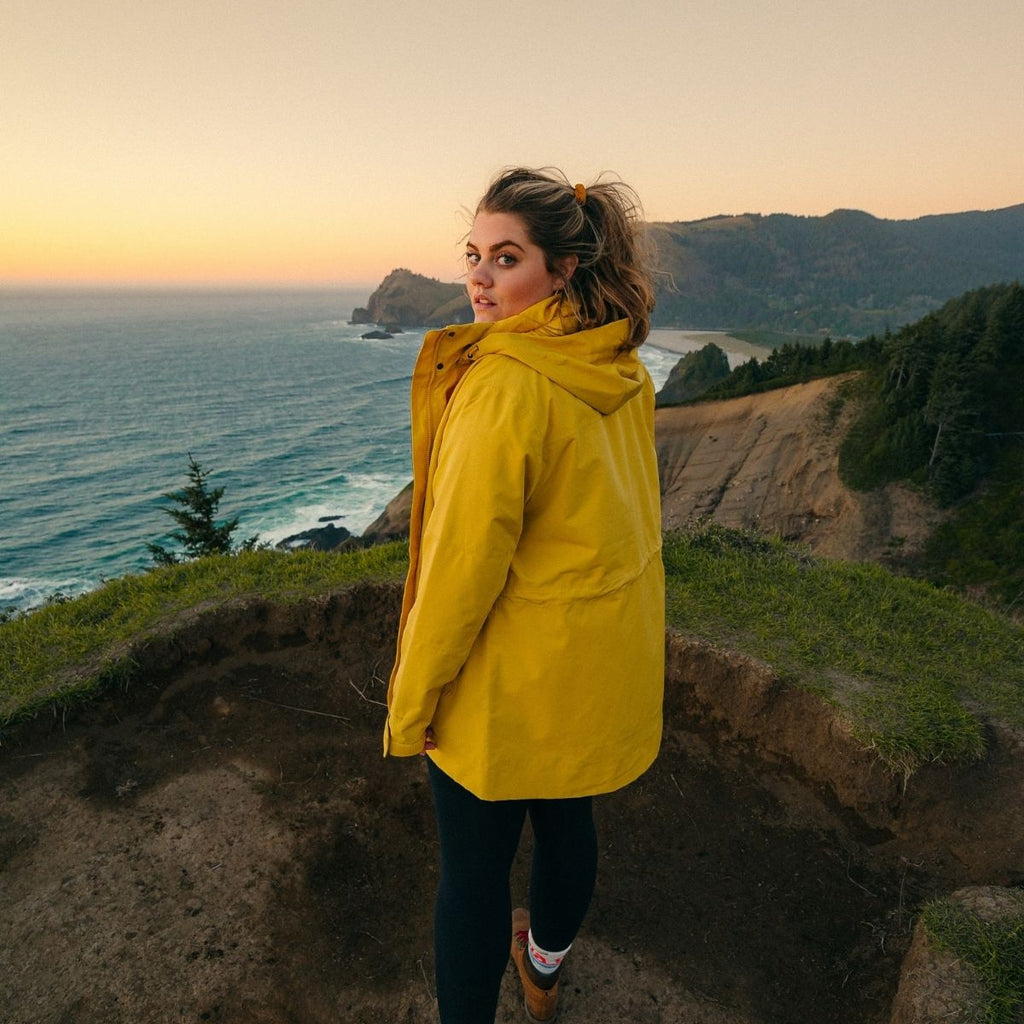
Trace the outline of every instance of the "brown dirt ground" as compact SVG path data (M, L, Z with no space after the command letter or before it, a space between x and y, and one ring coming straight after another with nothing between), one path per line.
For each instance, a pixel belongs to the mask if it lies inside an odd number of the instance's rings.
M126 693L109 694L64 722L38 720L0 748L0 1017L3 1024L165 1024L211 1021L233 1024L435 1021L430 928L438 851L423 761L381 758L383 678L389 668L398 602L394 587L364 587L289 611L262 605L197 614L138 651L139 677ZM895 833L864 824L804 771L731 738L671 691L681 683L670 680L664 748L655 766L638 783L598 801L601 864L596 898L565 973L561 1021L687 1024L881 1024L888 1019L917 904L942 884L902 855L879 856ZM511 969L503 986L498 1023L524 1020ZM513 898L526 901L527 834L513 876Z

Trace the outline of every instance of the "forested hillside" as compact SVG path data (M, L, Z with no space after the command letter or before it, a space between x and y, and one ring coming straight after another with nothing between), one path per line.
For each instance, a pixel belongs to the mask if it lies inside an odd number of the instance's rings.
M866 492L897 480L917 485L950 514L930 540L925 558L927 572L936 582L991 587L1010 605L1024 604L1024 288L1016 283L979 288L946 303L942 308L901 329L855 343L825 340L818 346L784 345L762 362L751 360L702 393L700 400L735 397L853 370L865 371L848 397L860 408L840 448L839 471L845 485Z
M941 504L953 507L954 513L935 533L927 549L927 571L938 583L993 586L1006 602L1016 607L1024 603L1024 296L1024 288L1017 284L984 288L968 294L884 340L878 365L866 376L867 398L860 418L853 425L840 452L840 472L850 485L867 489L894 479L909 479L925 486Z
M870 395L841 452L841 470L849 483L864 488L907 477L928 486L940 501L950 503L971 493L979 482L1005 455L1024 446L1024 288L1015 284L987 287L967 294L882 340L874 366L865 381Z
M654 322L658 325L708 329L753 327L827 332L835 336L862 337L913 322L965 291L995 282L1024 279L1024 208L1024 204L1000 210L933 216L907 221L882 220L860 211L838 210L824 217L747 215L651 225L661 271Z

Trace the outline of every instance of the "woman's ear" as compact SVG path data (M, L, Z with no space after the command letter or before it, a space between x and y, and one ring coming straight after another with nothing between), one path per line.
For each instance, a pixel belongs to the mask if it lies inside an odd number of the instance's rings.
M571 279L579 263L578 255L572 254L556 260L555 267L555 272L560 276L559 287L564 287L567 282Z

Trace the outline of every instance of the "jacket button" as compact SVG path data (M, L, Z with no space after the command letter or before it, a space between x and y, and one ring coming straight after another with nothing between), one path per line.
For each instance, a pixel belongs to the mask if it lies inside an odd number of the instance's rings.
M443 363L439 363L436 365L436 369L440 371L444 369L444 365Z

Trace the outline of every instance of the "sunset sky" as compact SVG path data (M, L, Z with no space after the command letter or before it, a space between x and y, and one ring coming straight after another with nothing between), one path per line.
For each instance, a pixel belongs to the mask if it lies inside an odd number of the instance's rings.
M465 215L497 168L510 164L554 164L583 182L608 169L636 187L650 220L684 220L740 212L816 214L852 207L889 219L1024 203L1024 2L1017 0L661 0L629 5L608 0L493 0L372 3L339 0L0 0L0 284L185 283L374 284L396 265L455 280Z

